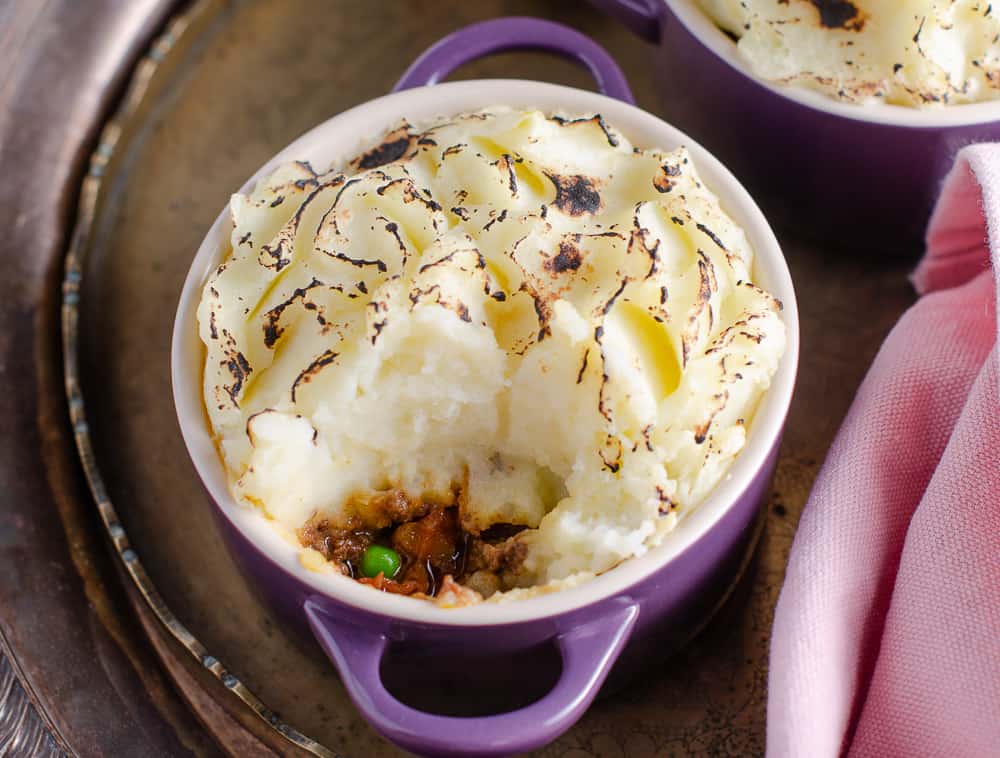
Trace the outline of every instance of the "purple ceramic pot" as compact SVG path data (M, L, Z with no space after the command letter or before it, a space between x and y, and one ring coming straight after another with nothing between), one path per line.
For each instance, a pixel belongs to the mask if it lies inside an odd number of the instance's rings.
M606 53L586 37L559 25L532 19L503 19L469 27L440 42L412 66L393 93L344 112L312 130L276 156L242 187L243 192L281 163L300 158L321 166L344 161L403 116L418 124L441 116L500 104L582 114L599 112L638 146L670 149L685 143L704 180L743 229L756 252L755 278L784 302L788 349L751 425L747 444L718 488L655 549L575 588L517 601L445 610L419 600L376 592L336 573L305 569L293 537L280 533L254 509L239 506L233 499L209 429L201 395L204 354L198 336L196 311L203 283L229 251L229 211L222 211L200 248L185 283L176 318L172 350L172 380L179 422L189 453L213 503L232 553L254 587L288 624L307 625L338 670L353 702L369 722L388 739L413 752L431 755L508 755L542 746L569 728L590 704L614 666L618 674L650 661L654 653L693 630L705 596L728 584L770 480L793 387L798 355L797 311L790 276L775 237L752 199L720 162L673 127L634 106L625 79ZM520 710L468 719L421 712L397 700L384 685L382 666L389 645L411 646L447 658L471 652L502 667L511 655L544 644L554 645L562 660L560 675L549 692ZM605 95L538 82L511 80L466 81L428 87L462 63L493 51L523 47L550 50L578 59L593 72Z
M777 85L755 77L742 60L733 41L700 10L696 0L590 0L657 45L656 63L665 111L671 121L706 145L752 190L771 218L779 217L836 247L891 254L915 254L922 251L922 237L941 183L962 145L1000 139L1000 103L992 102L923 109L881 104L859 105L842 102L802 87Z

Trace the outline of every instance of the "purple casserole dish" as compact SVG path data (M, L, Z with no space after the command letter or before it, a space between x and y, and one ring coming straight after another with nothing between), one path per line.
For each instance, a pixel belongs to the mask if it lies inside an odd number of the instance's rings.
M923 109L883 104L860 105L843 102L801 87L779 85L756 77L742 60L735 44L698 6L696 0L590 0L656 46L656 65L666 113L672 122L698 139L745 182L772 218L779 218L838 247L891 254L917 254L922 248L922 237L941 182L962 145L1000 139L1000 101Z
M213 505L230 550L250 582L285 622L309 629L337 668L356 707L381 734L412 752L434 755L504 755L531 750L557 737L581 716L615 666L617 676L643 664L690 628L701 597L732 579L732 558L741 554L751 525L769 485L794 384L798 354L797 310L791 279L780 248L759 208L722 164L676 129L633 105L625 77L601 48L567 27L532 19L504 19L471 26L441 41L412 66L391 94L346 111L313 129L277 155L242 187L245 192L278 164L295 159L309 160L318 166L345 159L404 115L413 122L498 104L575 112L600 112L637 145L669 149L685 143L705 180L730 214L744 229L756 252L755 274L760 283L783 301L788 344L778 372L751 425L747 445L717 489L659 547L575 588L515 602L446 609L415 599L377 592L345 577L306 570L298 560L299 549L277 533L257 511L237 505L229 492L226 475L213 442L202 400L203 349L197 333L196 310L204 280L228 252L230 216L224 209L202 243L184 284L172 337L172 382L177 413L186 446ZM543 644L554 644L562 660L561 675L547 695L519 710L479 717L450 717L421 712L397 700L384 685L381 668L389 645L411 645L446 656L469 651L498 660ZM464 62L497 50L526 47L548 50L577 59L590 69L606 95L532 81L480 80L429 86Z

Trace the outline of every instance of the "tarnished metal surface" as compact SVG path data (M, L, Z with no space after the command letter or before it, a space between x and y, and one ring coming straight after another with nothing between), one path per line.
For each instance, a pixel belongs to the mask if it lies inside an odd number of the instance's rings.
M348 756L397 755L356 715L331 667L314 646L292 638L258 604L225 554L176 427L169 391L168 353L172 315L183 276L202 236L230 193L269 156L305 130L340 110L383 93L421 50L447 32L474 20L510 13L541 15L569 23L596 37L623 63L642 107L666 115L684 107L683 95L660 104L646 47L584 5L527 0L460 2L315 2L296 0L226 3L204 0L187 13L204 15L152 49L114 127L105 132L84 191L77 251L88 257L69 261L69 306L79 318L80 377L94 457L134 549L170 612L152 611L139 593L125 589L149 641L185 701L227 753L285 752L287 744L174 640L157 618L175 619L287 723L329 748ZM795 524L817 467L863 373L889 327L910 300L904 264L857 260L831 240L821 248L780 233L799 289L803 324L803 367L760 549L742 585L705 633L671 661L654 667L630 688L599 701L570 733L538 753L544 756L752 755L762 752L769 626ZM461 76L524 76L589 88L586 76L565 62L521 52L468 66ZM172 713L171 696L148 684L148 698L160 711ZM121 535L113 538L121 556L130 548ZM172 726L176 735L189 735L176 714ZM77 492L71 504L94 506ZM82 422L82 405L71 412ZM171 751L164 735L159 750Z
M0 754L12 758L61 758L65 755L56 743L35 707L28 698L10 663L4 656L0 655Z

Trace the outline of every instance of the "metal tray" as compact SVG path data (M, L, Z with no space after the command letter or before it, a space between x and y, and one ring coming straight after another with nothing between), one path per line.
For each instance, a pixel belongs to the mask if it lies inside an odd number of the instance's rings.
M250 3L201 0L176 15L134 70L130 87L103 131L80 190L80 210L67 261L63 313L70 418L94 499L87 518L100 519L121 562L129 607L185 704L227 754L303 753L378 756L399 755L358 717L330 665L314 643L291 637L257 601L228 558L178 433L170 392L168 358L173 313L183 277L201 238L232 190L277 150L317 123L350 106L385 93L408 64L433 41L468 22L503 14L539 15L568 23L595 37L622 62L641 106L670 119L685 102L657 102L650 49L585 5L535 1L436 2L265 0ZM626 688L600 699L570 732L537 754L543 756L753 755L763 753L769 628L794 528L817 467L875 349L910 298L903 263L856 259L832 241L820 246L778 229L799 290L804 349L798 390L755 558L745 562L744 577L697 640ZM468 65L458 74L465 78L522 76L590 88L586 75L566 62L519 52ZM154 703L168 698L149 687Z

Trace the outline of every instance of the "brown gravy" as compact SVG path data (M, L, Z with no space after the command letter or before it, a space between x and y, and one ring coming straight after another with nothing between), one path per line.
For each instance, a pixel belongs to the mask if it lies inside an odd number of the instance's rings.
M315 549L347 575L378 590L395 594L435 596L447 577L486 596L514 586L514 576L524 556L523 545L515 538L526 527L510 524L496 524L478 534L469 533L461 525L458 506L426 502L408 496L399 490L390 490L365 500L364 521L356 516L344 527L333 526L329 519L314 516L296 533L302 546ZM361 576L358 568L366 550L375 544L390 547L401 557L401 565L396 577L388 578L381 574L373 578Z

